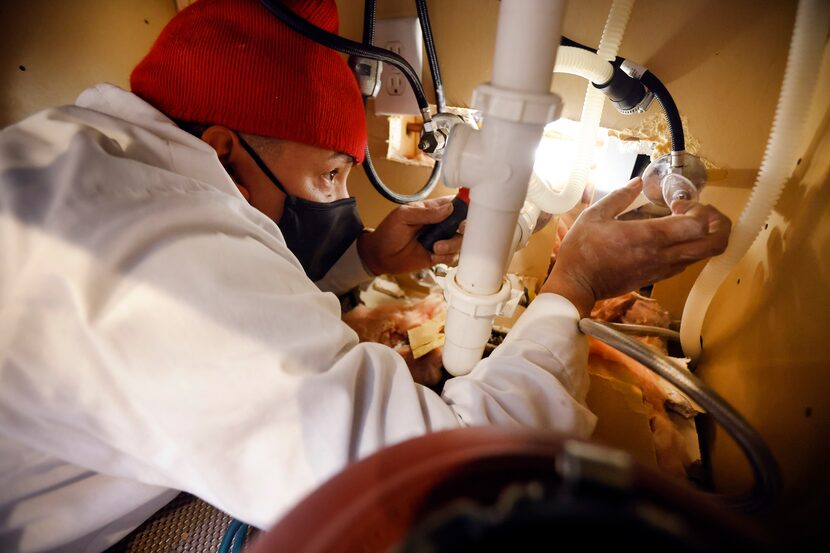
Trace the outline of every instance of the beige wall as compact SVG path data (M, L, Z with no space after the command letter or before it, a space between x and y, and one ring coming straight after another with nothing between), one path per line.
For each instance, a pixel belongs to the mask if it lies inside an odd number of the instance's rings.
M81 0L63 1L34 0L27 2L0 1L0 91L0 126L6 126L44 108L73 102L81 90L99 82L106 81L127 88L130 71L146 52L162 28L175 12L174 0Z
M830 521L830 477L825 466L830 453L830 416L827 406L830 392L830 250L830 77L820 97L823 105L811 122L814 130L793 178L788 183L768 223L757 240L718 291L709 310L702 333L704 352L699 371L702 378L733 403L765 437L782 467L785 489L784 502L769 516L777 528L802 533L806 530L827 535L826 521ZM720 431L714 437L712 455L716 483L723 490L745 489L749 482L747 469L737 446Z
M688 118L691 132L703 143L702 154L719 166L729 168L728 178L715 184L721 188L744 190L750 188L760 161L771 122L785 61L795 4L794 0L765 3L763 11L752 0L640 0L635 6L619 53L647 66L668 85L683 115ZM447 99L451 105L467 106L474 86L490 78L499 0L454 0L428 2ZM563 30L565 35L584 43L597 45L611 0L581 0L568 2ZM401 191L414 191L424 182L429 171L378 161L379 171L384 181ZM551 88L564 98L564 117L579 118L586 83L573 75L557 75ZM354 191L360 195L367 223L375 223L393 204L366 194L372 187L361 173L351 180ZM360 40L363 0L337 0L341 13L341 33L352 39ZM370 147L376 159L385 154L386 119L370 116L369 120ZM415 15L414 3L408 0L385 0L378 3L378 18ZM602 124L614 128L636 127L643 116L623 116L606 106ZM429 71L424 67L424 78L428 96L432 96ZM731 198L723 207L728 212L739 212ZM661 112L656 101L647 115Z
M816 530L820 516L827 518L829 478L822 465L828 454L830 377L830 295L830 189L827 181L830 150L826 114L821 125L815 120L816 137L797 178L788 187L767 230L716 296L704 328L705 353L699 373L759 428L782 464L787 492L782 508L773 515L773 528L797 527L802 535ZM702 148L702 154L728 171L725 179L711 184L702 197L736 218L744 205L762 157L780 87L794 14L795 0L760 3L748 0L639 0L635 6L620 53L651 68L667 84ZM103 79L125 87L130 70L174 12L174 0L74 0L63 2L3 2L0 6L2 31L0 124L5 125L43 107L72 101L81 89ZM499 0L430 0L430 9L449 103L466 106L474 85L489 79ZM424 182L429 171L379 160L385 151L386 125L384 118L369 117L370 144L382 177L398 191L412 191ZM565 35L588 44L597 44L611 0L571 0L563 27ZM713 443L713 461L717 483L723 490L743 489L749 474L734 446L719 431ZM393 205L378 198L359 168L351 182L367 224L376 224ZM658 297L678 316L699 266L656 288ZM576 118L580 113L585 84L575 77L557 76L552 89L564 96L564 116ZM342 34L359 40L363 0L339 0ZM415 14L412 0L380 0L379 18ZM635 127L641 117L622 117L607 107L602 123L613 128ZM656 102L650 113L660 113Z

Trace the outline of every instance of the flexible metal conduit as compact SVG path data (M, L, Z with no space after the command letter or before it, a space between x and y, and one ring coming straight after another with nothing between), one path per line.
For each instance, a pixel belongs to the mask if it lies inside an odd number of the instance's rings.
M404 58L395 53L385 49L359 43L329 32L309 22L296 14L279 0L261 0L262 4L287 26L306 37L327 47L346 54L359 56L380 61L395 66L407 79L415 94L416 100L421 110L429 110L429 105L418 75Z
M431 27L426 0L416 0L416 7L419 19L421 24L425 50L427 55L428 63L433 80L436 100L436 108L438 113L442 113L446 111L446 103L443 88L443 84Z
M606 323L611 327L625 334L645 336L655 336L665 338L678 343L680 339L679 332L669 329L655 326L623 323Z
M727 432L735 441L744 453L752 468L755 478L754 488L748 493L732 496L717 496L733 507L746 512L754 512L766 507L779 497L781 490L781 479L780 470L773 454L759 433L727 402L714 391L692 374L677 367L672 360L653 351L646 346L614 329L605 323L586 318L579 321L579 327L582 332L606 343L638 361L682 391L706 410Z

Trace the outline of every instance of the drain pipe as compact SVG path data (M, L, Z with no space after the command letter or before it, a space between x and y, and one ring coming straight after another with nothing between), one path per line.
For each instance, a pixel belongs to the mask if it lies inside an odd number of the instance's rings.
M580 129L580 135L574 164L567 182L560 192L552 185L534 175L530 187L528 199L536 204L545 212L556 214L564 213L575 207L581 198L588 180L598 130L606 96L589 82L584 99ZM608 15L597 52L596 57L607 62L614 62L635 0L615 0ZM586 76L592 69L602 71L601 66L592 61L590 57L566 50L561 59L562 70L569 69L573 71L577 69Z
M492 83L479 85L473 93L472 106L483 114L483 128L479 131L460 125L455 127L445 155L445 183L452 187L464 186L470 188L470 205L458 268L449 271L445 279L445 295L448 304L443 361L445 368L453 375L467 374L482 357L495 316L508 313L518 300L519 293L512 290L505 276L520 210L525 202L535 151L547 123L558 117L561 105L559 98L550 93L551 76L560 39L564 2L560 0L504 0L500 3Z
M589 85L609 82L614 74L613 65L593 52L585 49L569 46L560 46L557 52L554 73L565 73L579 76L589 81L588 91L595 88ZM552 214L562 214L571 209L583 194L587 179L571 179L562 185L561 190L557 192L554 185L544 180L534 171L531 175L528 191L528 204L535 206L539 209ZM595 115L586 110L583 114L583 121L597 121L593 137L590 141L592 153L599 122L599 115ZM591 105L595 111L598 104L601 113L602 102L595 102L592 95ZM588 131L580 128L580 140L584 140Z

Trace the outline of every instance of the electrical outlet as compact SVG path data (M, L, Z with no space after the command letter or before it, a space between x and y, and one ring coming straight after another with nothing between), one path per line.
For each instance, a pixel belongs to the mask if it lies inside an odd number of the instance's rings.
M406 59L420 79L422 73L423 57L423 47L420 23L417 17L401 17L397 18L377 19L375 26L374 44L391 51ZM419 114L420 110L410 85L404 74L393 65L384 62L381 75L382 83L380 91L374 101L374 110L376 115L408 114Z
M403 49L401 42L397 41L392 41L385 45L386 49L391 51L401 56Z
M405 79L402 74L398 73L397 75L390 75L387 84L387 91L390 96L402 96L408 83L405 83Z

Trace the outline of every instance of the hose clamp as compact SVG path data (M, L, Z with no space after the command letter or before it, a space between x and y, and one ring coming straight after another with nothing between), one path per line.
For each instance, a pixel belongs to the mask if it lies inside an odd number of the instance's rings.
M654 93L648 90L640 102L632 108L628 109L621 109L615 102L614 104L618 112L625 115L629 115L637 113L643 113L647 111L655 97Z

